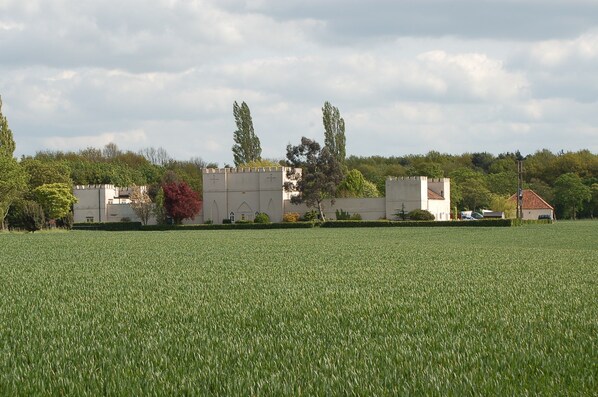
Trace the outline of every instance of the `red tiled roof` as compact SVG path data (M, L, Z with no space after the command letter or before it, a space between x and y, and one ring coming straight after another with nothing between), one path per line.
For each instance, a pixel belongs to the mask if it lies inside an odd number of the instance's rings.
M524 189L523 192L522 209L549 209L553 210L553 207L549 204L536 193L530 189ZM509 198L509 200L516 201L516 193Z
M444 200L444 197L435 192L430 189L428 189L428 199L437 200Z

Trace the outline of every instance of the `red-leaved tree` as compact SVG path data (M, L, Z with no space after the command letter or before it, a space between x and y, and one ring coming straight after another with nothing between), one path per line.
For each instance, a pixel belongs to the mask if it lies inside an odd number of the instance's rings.
M164 207L168 216L172 217L172 218L176 224L181 224L182 220L194 218L201 211L201 203L199 194L191 189L187 183L183 182L171 182L173 183L164 184L162 187L164 194Z

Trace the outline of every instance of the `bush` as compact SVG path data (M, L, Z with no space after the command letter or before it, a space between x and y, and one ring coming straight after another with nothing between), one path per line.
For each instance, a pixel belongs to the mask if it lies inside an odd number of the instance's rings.
M362 216L358 213L353 213L355 214L351 215L350 220L355 220L360 221L362 220Z
M310 210L304 214L301 220L303 221L307 221L308 222L318 220L318 212L314 210Z
M222 224L232 224L232 223L231 219L227 218L226 218L222 220Z
M131 222L131 218L129 217L122 217L120 220L120 222Z
M57 226L69 230L73 228L74 221L74 217L72 212L69 212L66 216L57 220Z
M23 227L30 232L34 232L41 229L45 221L44 211L42 207L37 202L33 201L25 201L23 204L23 208L22 217Z
M254 219L254 223L260 223L265 224L270 223L270 219L268 215L265 213L257 213Z
M420 221L433 221L435 218L433 214L426 210L418 209L417 209L410 211L407 216L409 220Z
M349 213L349 212L343 210L343 209L339 209L335 211L336 216L336 220L350 220L351 216Z
M11 229L24 229L33 232L41 229L45 223L45 217L43 208L37 202L29 200L19 200L11 208L7 217L7 223Z
M285 213L283 216L283 222L287 223L291 223L298 222L300 217L299 213L293 212L289 213Z

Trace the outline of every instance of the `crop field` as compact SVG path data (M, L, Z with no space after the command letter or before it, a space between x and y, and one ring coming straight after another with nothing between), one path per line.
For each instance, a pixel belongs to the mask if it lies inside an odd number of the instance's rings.
M597 395L598 386L598 222L582 221L510 228L397 228L132 232L88 232L82 231L21 234L0 233L0 395L457 395Z

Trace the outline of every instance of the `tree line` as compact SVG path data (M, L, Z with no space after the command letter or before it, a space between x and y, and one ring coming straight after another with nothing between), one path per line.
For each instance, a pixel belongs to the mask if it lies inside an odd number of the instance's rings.
M423 155L346 157L345 122L338 109L327 101L322 108L324 145L304 136L297 145L287 145L285 159L263 159L260 140L256 134L248 104L233 102L233 112L236 128L234 132L232 152L235 166L244 167L285 165L289 167L288 177L296 183L286 185L285 189L300 192L292 199L317 209L323 218L322 201L336 197L376 197L385 195L385 181L388 176L425 176L433 178L451 177L451 203L457 209L491 208L495 210L513 211L513 203L507 199L517 191L517 160L524 162L524 187L533 189L556 208L557 218L594 217L598 209L598 156L587 150L554 153L545 149L524 157L518 152L495 155L486 152L455 155L431 151ZM72 191L73 185L110 184L121 187L147 186L134 200L141 209L144 203L155 208L153 213L161 223L171 219L176 222L194 216L180 209L189 208L198 213L202 190L202 168L219 166L196 157L184 161L173 159L164 148L147 148L136 152L120 150L114 142L99 148L90 147L77 151L40 151L33 155L14 159L16 145L6 117L2 113L2 102L0 97L0 223L5 227L34 228L42 223L61 225L72 223L72 206L75 200ZM302 167L302 178L294 171Z
M594 217L598 212L598 156L587 150L554 153L544 148L524 157L519 151L503 153L496 155L485 152L466 153L455 155L432 151L422 155L390 156L346 156L345 122L337 108L326 101L321 111L324 130L324 146L313 139L303 137L298 145L287 145L286 158L278 163L291 167L287 176L296 183L287 183L287 189L299 191L300 195L293 197L293 201L303 202L316 209L324 216L321 206L322 200L337 197L376 197L385 195L385 182L388 176L426 176L430 178L451 177L451 202L455 210L475 210L488 208L514 215L515 201L508 199L518 191L517 161L523 161L523 188L533 190L555 208L557 218ZM259 164L261 149L253 127L248 106L243 102L240 111L235 112L238 129L235 133L235 165L246 163ZM294 168L302 168L304 174L299 179Z

